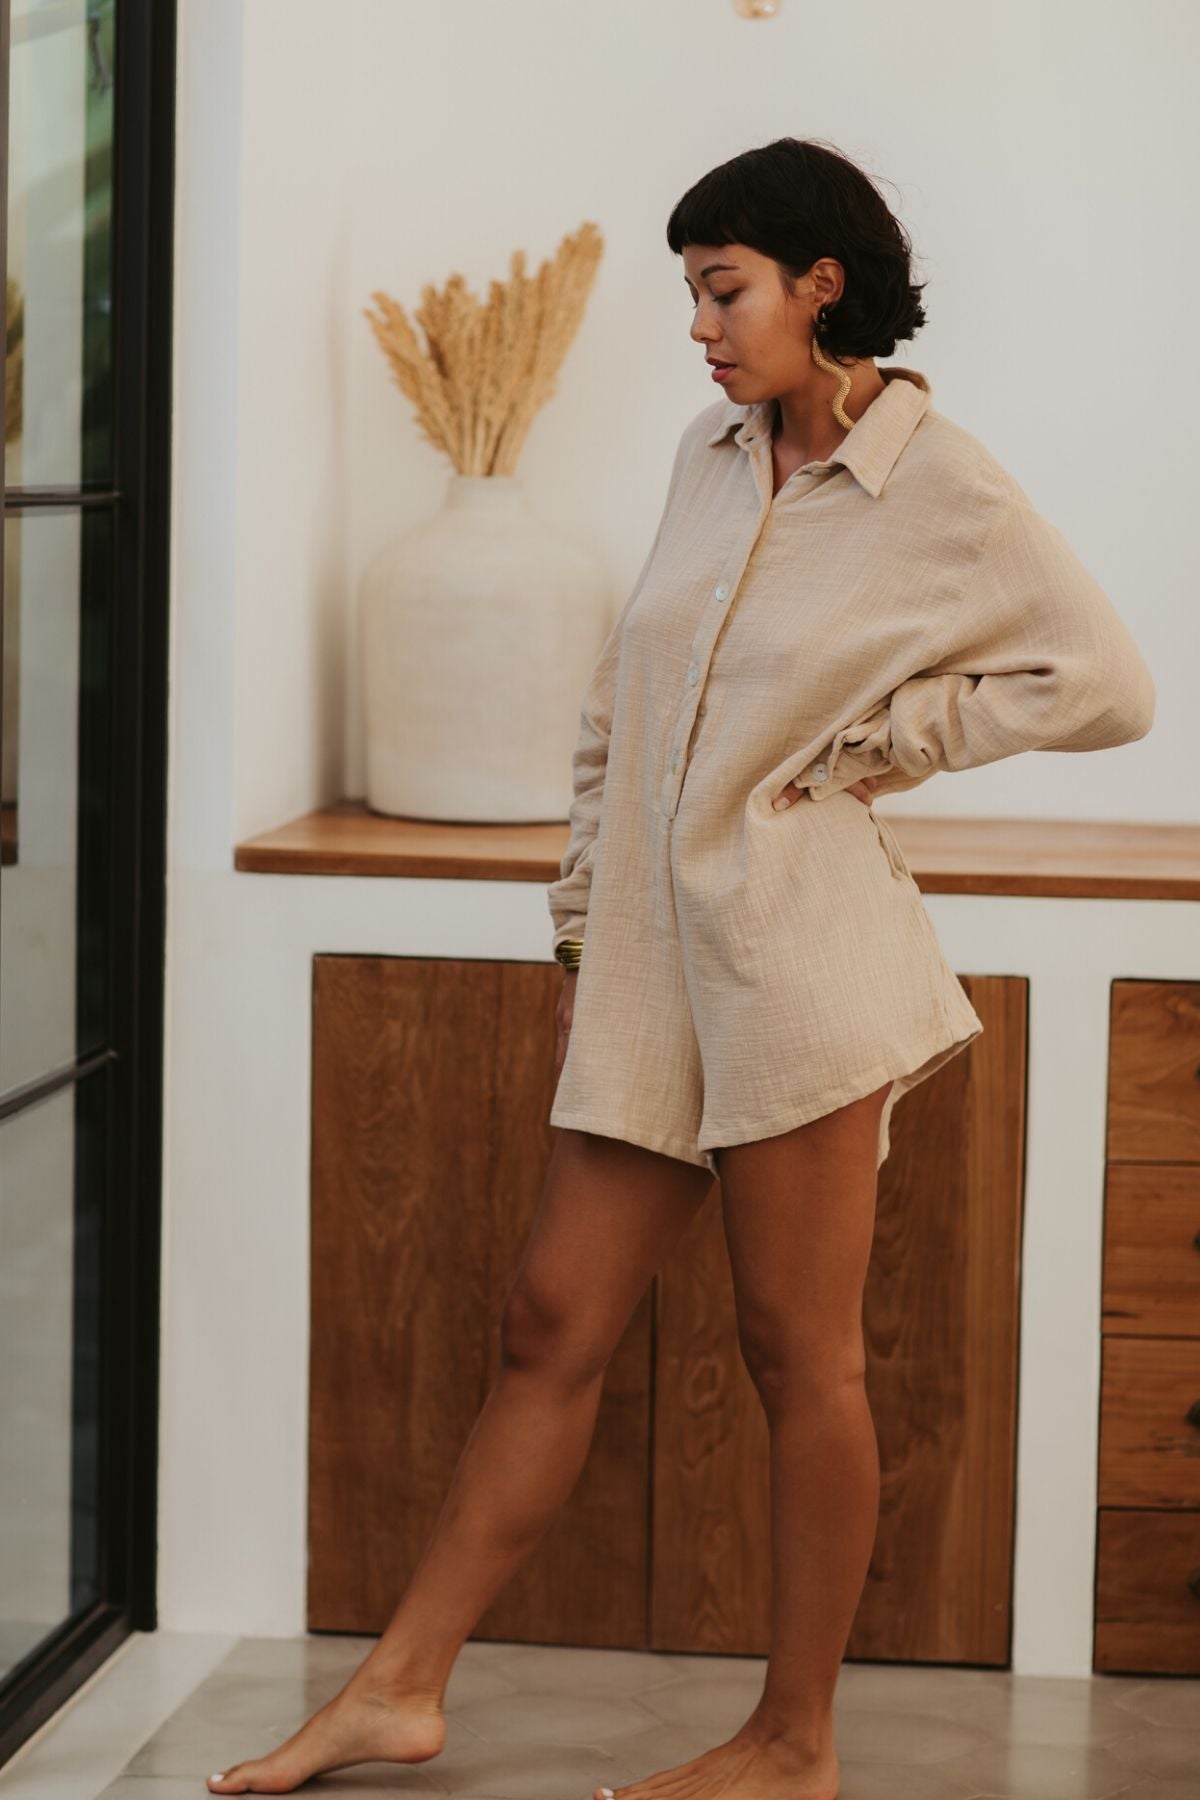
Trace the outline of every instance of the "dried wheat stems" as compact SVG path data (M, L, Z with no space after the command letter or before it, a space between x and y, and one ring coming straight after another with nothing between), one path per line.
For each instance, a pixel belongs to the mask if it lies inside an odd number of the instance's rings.
M468 288L462 274L454 273L441 291L427 283L414 318L424 331L427 347L422 347L403 307L382 290L371 294L377 310L363 309L401 391L415 405L418 428L434 447L445 452L462 475L512 475L535 414L556 391L558 372L579 325L604 246L599 227L587 220L574 235L568 234L532 279L526 275L524 251L513 251L509 280L492 279L487 303L482 303Z

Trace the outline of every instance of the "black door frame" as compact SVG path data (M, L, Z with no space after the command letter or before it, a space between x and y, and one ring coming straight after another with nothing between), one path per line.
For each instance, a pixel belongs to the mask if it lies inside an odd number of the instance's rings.
M100 1452L100 1598L37 1646L0 1684L0 1768L130 1634L157 1626L156 1589L166 863L168 647L176 45L176 0L116 0L113 174L113 474L111 484L5 491L5 515L103 509L111 518L113 629L109 703L113 784L108 841L80 842L80 860L107 855L109 1027L103 1049L0 1098L0 1156L3 1120L49 1093L106 1073L106 1167L79 1176L103 1181L102 1328L98 1406ZM7 291L8 108L12 0L0 0L0 291Z

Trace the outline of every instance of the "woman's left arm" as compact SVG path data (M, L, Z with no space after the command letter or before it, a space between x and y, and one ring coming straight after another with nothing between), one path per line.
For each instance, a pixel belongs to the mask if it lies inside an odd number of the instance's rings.
M838 730L824 755L802 770L795 783L816 801L846 785L846 772L880 792L915 786L936 772L964 770L1028 750L1088 751L1117 746L1144 737L1154 721L1156 694L1151 673L1126 625L1105 593L1055 526L1041 516L1022 493L1009 497L986 539L957 609L950 648L937 664L901 682L872 713Z

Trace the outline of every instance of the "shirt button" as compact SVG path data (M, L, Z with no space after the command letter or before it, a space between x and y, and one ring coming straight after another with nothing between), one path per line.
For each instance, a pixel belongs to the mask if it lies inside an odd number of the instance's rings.
M679 761L679 757L678 753L673 753L670 759L670 768L673 773L677 771Z
M719 601L724 601L728 596L730 590L727 583L721 581L714 589L714 598Z
M813 766L812 775L813 780L818 783L822 783L828 779L828 769L826 764L822 762L818 762Z
M687 680L689 685L694 685L698 677L698 669L696 664L692 663L689 667L687 673Z

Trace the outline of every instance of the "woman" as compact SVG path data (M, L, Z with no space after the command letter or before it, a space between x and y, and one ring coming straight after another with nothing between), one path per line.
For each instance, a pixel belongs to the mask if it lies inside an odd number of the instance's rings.
M464 1450L435 1532L386 1631L343 1690L274 1753L209 1779L212 1792L286 1792L316 1772L366 1760L427 1761L444 1746L443 1693L460 1646L573 1490L588 1450L607 1363L647 1285L719 1177L742 1351L771 1428L772 1632L763 1695L739 1731L692 1762L617 1789L615 1800L703 1800L707 1796L832 1800L839 1790L832 1698L876 1534L880 1467L865 1391L861 1315L880 1167L895 1099L966 1047L983 1027L944 958L915 883L871 796L1030 749L1093 750L1141 738L1153 722L1154 684L1108 598L1012 478L973 436L933 410L925 376L875 363L925 322L904 233L865 174L815 142L783 139L715 168L680 200L667 227L695 308L691 332L724 391L683 429L655 542L583 697L567 851L548 897L564 979L558 1010L558 1080L550 1120L558 1127L538 1214L504 1307L501 1369Z

